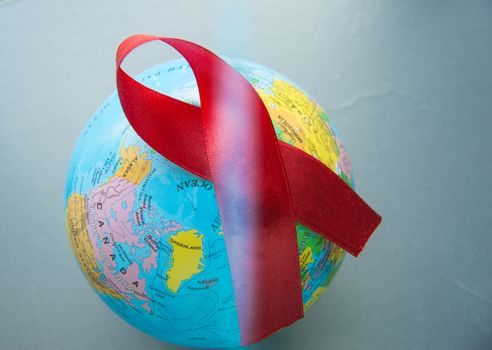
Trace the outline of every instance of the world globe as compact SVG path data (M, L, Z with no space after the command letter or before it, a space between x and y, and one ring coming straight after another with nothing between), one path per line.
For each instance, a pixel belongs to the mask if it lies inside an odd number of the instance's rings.
M239 322L224 236L213 184L179 167L155 151L136 134L125 117L115 92L98 109L79 137L69 167L65 195L66 225L70 243L81 270L100 298L120 317L142 331L164 341L190 347L214 348L239 346L240 342ZM268 110L278 139L293 145L321 161L348 184L354 187L349 160L332 122L322 108L297 85L272 69L248 61L225 58L227 62L233 67L255 88ZM342 249L301 224L296 224L303 303L305 310L309 309L326 289L340 267L345 253ZM191 67L183 60L174 60L154 67L137 76L137 80L155 90L194 105L199 105L199 94Z

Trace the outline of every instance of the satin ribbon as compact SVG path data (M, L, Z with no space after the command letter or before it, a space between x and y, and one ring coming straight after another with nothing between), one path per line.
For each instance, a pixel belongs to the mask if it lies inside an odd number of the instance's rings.
M140 35L134 35L123 41L117 50L117 88L122 107L129 122L139 136L164 157L190 172L213 182L222 222L232 277L240 327L241 345L253 344L303 317L303 306L295 222L299 222L356 256L360 253L370 236L382 220L348 185L322 163L304 152L277 139L267 110L253 87L237 72L219 57L201 46L179 39ZM121 67L122 60L136 47L153 40L160 40L177 50L189 64L197 81L201 107L194 106L154 91L135 81Z

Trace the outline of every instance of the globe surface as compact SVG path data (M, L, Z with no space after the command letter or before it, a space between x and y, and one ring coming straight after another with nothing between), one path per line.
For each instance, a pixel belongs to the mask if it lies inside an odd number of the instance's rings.
M147 145L132 129L123 113L117 94L113 94L100 107L83 131L76 145L69 168L65 196L66 220L68 236L81 270L102 300L116 313L135 327L164 341L191 347L232 347L240 344L238 317L225 243L213 183L200 178L170 162ZM319 105L289 79L266 67L246 61L225 59L253 85L268 109L278 138L299 148L318 159L353 186L350 164L333 124ZM304 308L308 309L321 295L339 268L345 254L343 250L302 225L296 224ZM160 64L144 72L137 79L150 88L192 104L200 105L195 79L189 66L183 59Z

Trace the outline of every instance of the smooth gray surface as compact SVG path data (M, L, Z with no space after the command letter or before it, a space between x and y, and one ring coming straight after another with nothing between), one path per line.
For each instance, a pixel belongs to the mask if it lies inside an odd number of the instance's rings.
M264 349L492 349L492 184L492 2L474 1L263 1L43 1L0 1L0 237L0 349L180 349L157 341L128 326L103 305L82 277L70 250L65 232L63 194L66 171L74 142L93 111L114 89L114 54L118 43L127 36L138 32L182 37L202 44L224 55L244 57L275 68L300 84L324 106L338 126L354 165L360 194L384 216L383 225L358 259L348 258L328 292L302 320L253 348ZM132 57L134 73L164 59L177 57L168 49L150 45Z

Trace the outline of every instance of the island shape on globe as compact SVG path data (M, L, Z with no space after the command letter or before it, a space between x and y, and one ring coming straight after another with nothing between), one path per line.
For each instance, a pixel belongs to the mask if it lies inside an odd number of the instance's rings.
M238 346L240 342L238 316L225 242L213 184L177 166L152 149L135 133L124 115L116 92L104 102L85 128L76 145L69 168L65 195L66 223L69 240L82 271L101 299L116 313L135 327L159 339L184 346L213 348ZM284 76L266 67L245 60L224 59L251 83L267 107L278 138L300 149L321 161L352 187L354 186L349 160L332 123L321 107L300 88ZM345 253L342 249L301 224L296 224L304 310L308 309L326 289L339 268ZM199 94L191 67L183 60L176 60L156 66L139 75L138 80L152 89L194 105L199 105Z

